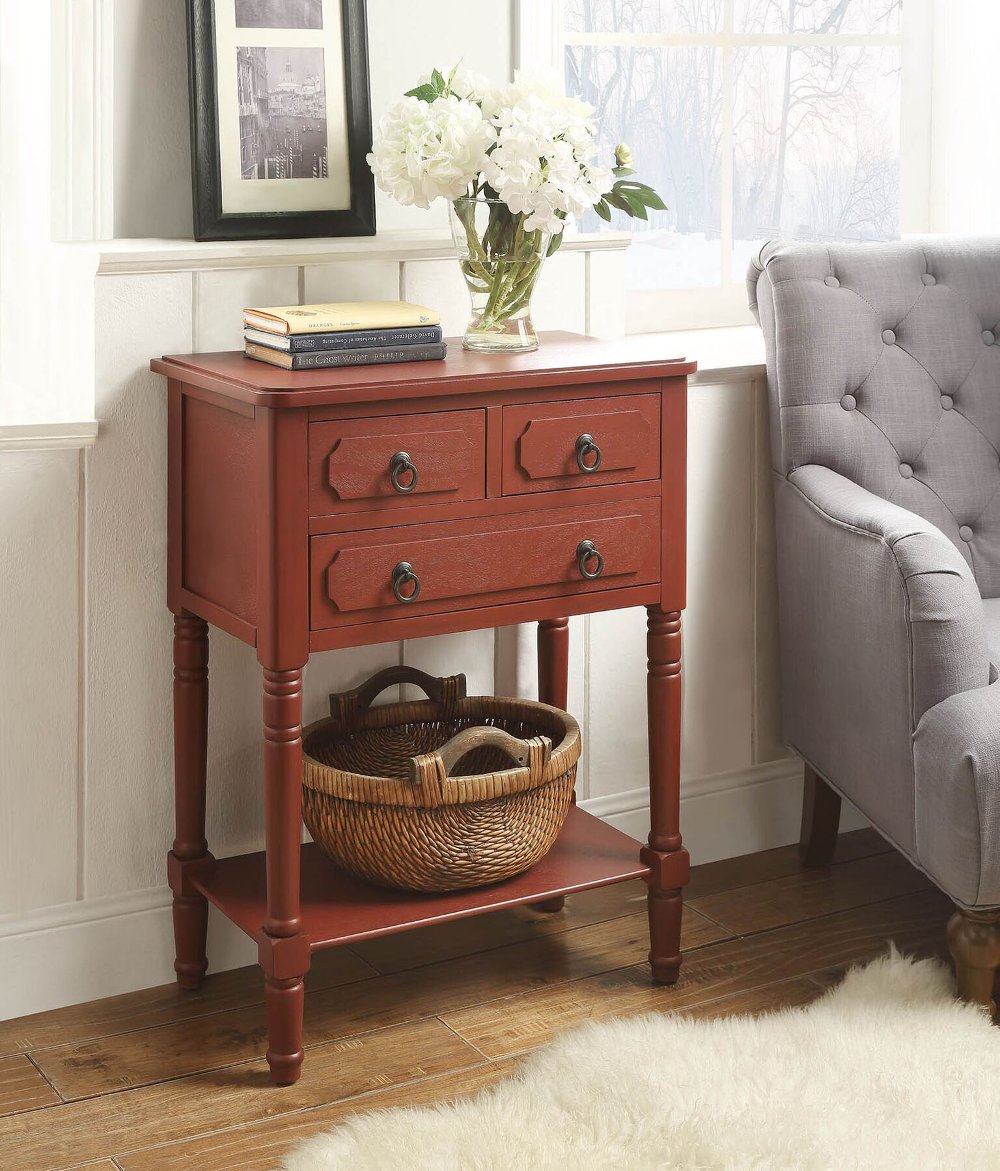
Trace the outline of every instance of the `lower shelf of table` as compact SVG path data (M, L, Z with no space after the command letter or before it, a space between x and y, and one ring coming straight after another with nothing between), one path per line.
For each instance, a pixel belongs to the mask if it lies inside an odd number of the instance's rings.
M304 930L313 950L527 903L539 902L562 895L645 876L649 869L639 861L640 843L573 805L558 840L545 858L529 871L506 882L470 891L434 895L412 894L380 888L347 875L332 864L312 842L301 848L301 911ZM266 913L265 856L262 852L218 860L211 874L195 883L215 906L252 938L258 939Z

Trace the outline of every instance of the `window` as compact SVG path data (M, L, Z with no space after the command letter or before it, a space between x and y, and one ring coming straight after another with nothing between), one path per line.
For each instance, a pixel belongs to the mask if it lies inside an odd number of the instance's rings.
M905 231L926 230L929 116L927 0L554 0L549 4L523 0L520 33L521 63L539 63L544 56L565 71L567 89L595 105L606 146L624 141L633 148L638 175L660 193L669 207L644 223L620 217L607 226L591 214L579 226L584 232L627 228L636 234L626 259L631 332L750 321L743 285L748 262L763 242L776 237L821 241L889 239Z

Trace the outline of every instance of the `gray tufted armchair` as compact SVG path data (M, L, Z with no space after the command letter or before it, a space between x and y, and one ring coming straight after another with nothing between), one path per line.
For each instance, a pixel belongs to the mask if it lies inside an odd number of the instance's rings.
M989 1006L1000 955L1000 431L1000 240L929 239L880 245L831 246L775 243L765 247L748 274L750 301L766 339L776 511L785 738L808 763L802 840L807 863L828 864L835 843L841 794L852 800L884 835L953 899L958 907L947 934L963 996Z

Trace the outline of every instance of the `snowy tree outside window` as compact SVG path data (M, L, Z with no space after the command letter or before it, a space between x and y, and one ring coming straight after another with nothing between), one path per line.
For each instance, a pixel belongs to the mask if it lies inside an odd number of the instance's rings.
M903 0L563 0L560 16L567 89L596 107L602 135L609 144L628 142L643 161L644 177L664 198L670 210L650 214L648 223L612 221L611 228L630 228L636 235L627 255L627 283L632 291L733 289L742 282L750 258L763 242L781 236L817 241L890 239L900 235L900 139ZM608 228L591 214L578 226L586 232Z

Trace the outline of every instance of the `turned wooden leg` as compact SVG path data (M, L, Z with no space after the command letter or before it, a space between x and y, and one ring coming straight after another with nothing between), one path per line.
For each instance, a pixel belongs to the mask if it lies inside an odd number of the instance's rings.
M275 670L263 669L264 776L267 908L259 954L265 977L265 1000L269 1039L267 1058L274 1083L291 1084L299 1079L303 1057L302 1034L304 999L304 977L309 965L309 944L300 927L300 868L302 725L302 669Z
M683 846L679 826L681 690L681 617L679 612L665 612L659 606L648 607L647 640L648 666L647 682L650 806L651 832L640 858L651 869L647 876L650 943L649 960L654 980L661 983L674 983L678 978L681 961L680 944L683 887L689 879L689 857Z
M538 675L538 692L540 701L566 710L567 705L568 679L569 621L566 617L539 621L537 628ZM557 913L565 907L565 896L559 896L531 905L534 910L546 913Z
M208 629L205 621L191 614L181 613L175 616L173 650L174 671L173 694L174 703L175 837L168 859L168 875L173 894L173 922L175 942L175 967L178 985L193 990L202 984L207 968L206 945L208 910L207 899L192 884L192 880L215 862L208 852L205 831L208 704Z
M806 763L799 851L801 861L808 867L826 867L832 864L838 838L841 810L841 796Z
M959 908L950 919L947 929L947 938L949 949L955 963L958 992L963 999L986 1006L995 1017L996 1011L994 996L994 980L1000 964L1000 910L968 910Z
M568 681L569 621L566 617L539 621L537 629L538 671L538 692L540 701L566 710L567 705Z

